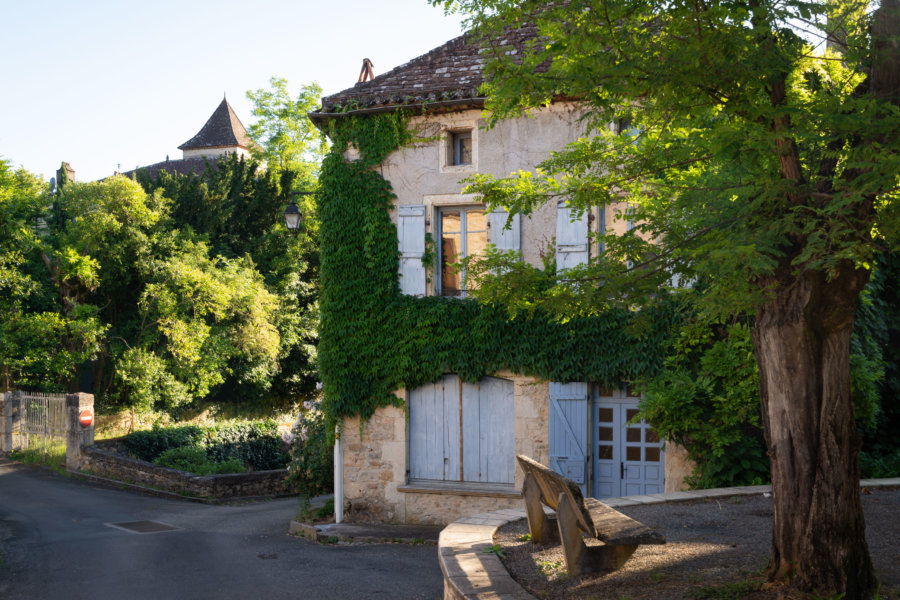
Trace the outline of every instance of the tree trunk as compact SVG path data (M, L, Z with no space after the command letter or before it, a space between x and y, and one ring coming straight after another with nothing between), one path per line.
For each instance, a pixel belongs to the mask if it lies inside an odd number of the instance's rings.
M875 591L876 582L867 546L859 485L859 436L855 425L849 367L850 339L853 326L855 300L869 276L867 272L843 263L837 277L829 282L821 271L792 275L788 264L776 276L772 300L760 311L752 334L760 373L760 390L767 447L771 459L774 508L772 559L768 571L769 581L789 581L792 586L804 592L816 591L826 597L843 593L846 600L871 599Z

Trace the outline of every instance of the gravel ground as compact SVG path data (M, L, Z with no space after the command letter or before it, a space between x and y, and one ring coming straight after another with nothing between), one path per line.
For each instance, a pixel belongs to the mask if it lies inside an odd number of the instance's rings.
M566 574L563 554L559 546L544 547L519 539L528 532L525 519L503 526L495 536L495 542L507 550L503 562L514 578L537 598L549 600L575 598L668 600L706 598L767 600L783 597L778 589L759 590L763 581L762 572L770 556L771 542L772 500L761 495L735 497L696 502L635 506L618 510L664 534L666 545L640 547L622 569L612 573L569 578ZM881 586L881 600L900 600L900 488L864 491L863 502L867 527L867 541ZM715 596L710 588L718 588Z

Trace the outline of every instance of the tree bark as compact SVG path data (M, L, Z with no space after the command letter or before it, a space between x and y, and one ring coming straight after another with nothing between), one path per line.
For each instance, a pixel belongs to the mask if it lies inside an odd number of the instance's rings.
M846 262L830 282L822 272L793 273L790 264L785 264L768 284L773 285L772 299L759 313L752 333L760 372L760 387L766 443L771 460L774 508L772 557L768 573L769 581L786 581L803 592L815 591L828 597L843 593L846 600L873 598L876 582L867 546L860 493L858 455L861 442L856 428L850 382L849 359L855 300L868 278L868 272Z

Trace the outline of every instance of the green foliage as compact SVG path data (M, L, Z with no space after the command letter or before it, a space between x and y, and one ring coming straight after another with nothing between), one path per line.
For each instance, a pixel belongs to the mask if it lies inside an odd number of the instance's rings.
M129 453L136 458L143 461L152 462L164 452L171 449L187 446L198 446L204 440L204 432L199 426L186 426L165 428L161 427L156 427L148 431L134 431L123 439Z
M268 420L259 422L232 423L205 428L206 438L205 442L207 455L215 462L223 462L229 460L236 460L256 470L282 469L286 467L287 457L282 450L282 441L276 421Z
M186 396L195 400L209 390L208 400L222 411L234 413L229 407L239 406L244 414L270 415L273 410L285 409L312 395L316 379L317 274L318 260L316 244L317 220L311 203L303 208L305 216L300 234L290 235L285 228L282 215L296 172L261 171L256 163L231 156L209 165L202 174L185 177L161 172L154 181L141 172L138 176L148 193L157 190L172 199L171 218L182 230L164 241L172 258L154 268L153 290L145 295L141 310L164 315L165 321L141 317L145 333L147 323L156 323L155 337L170 345L176 338L194 346L179 345L182 355L158 355L183 371L179 379L190 386ZM195 374L190 364L198 354L206 367ZM205 300L199 311L194 311L191 300L197 292ZM165 303L154 301L158 287L166 288ZM219 348L213 353L203 351L203 345ZM158 403L164 406L180 406L163 399Z
M269 82L271 88L247 92L247 97L253 104L253 115L258 120L249 126L250 135L261 143L261 147L253 149L253 155L266 163L269 169L283 170L287 169L297 172L301 181L307 186L315 180L319 164L327 149L326 141L319 131L305 115L317 109L322 90L315 82L301 87L295 100L290 97L287 79L272 77Z
M761 428L757 369L747 323L717 324L696 323L683 328L659 374L643 381L639 387L645 395L640 404L641 417L651 422L663 438L680 443L698 466L687 482L692 488L708 488L763 484L769 480L769 467Z
M193 446L182 446L169 449L160 454L153 462L158 465L200 475L239 473L245 472L244 464L240 460L232 458L220 461L211 460L204 448Z
M504 308L454 298L406 296L399 294L397 234L388 214L394 197L388 182L373 168L400 144L412 140L405 117L394 114L342 118L329 121L332 150L323 163L318 211L321 222L320 370L324 391L324 407L330 432L342 416L360 415L367 420L377 407L401 402L393 392L400 387L412 389L439 378L445 372L456 372L469 383L503 369L559 381L588 380L613 385L654 371L660 364L660 346L669 328L678 321L677 309L665 301L639 312L617 308L561 322L543 310L511 317ZM352 146L360 152L358 160L346 161L340 153ZM602 338L605 352L584 352Z
M204 456L206 460L214 464L235 461L245 467L254 470L284 469L287 457L282 450L277 423L269 420L258 422L238 422L204 427L192 426L170 427L155 427L149 431L135 431L124 438L129 453L140 460L155 462L166 453L178 449L189 448ZM192 454L187 450L169 456L187 460Z
M897 448L892 451L869 451L863 450L860 454L860 470L862 478L893 478L900 477L900 448Z
M69 303L66 311L59 311L55 304L57 295L46 275L46 268L40 257L41 249L47 246L46 206L50 203L41 181L24 170L13 171L8 162L0 159L0 388L7 389L15 386L46 391L64 391L74 377L79 364L97 356L106 327L98 318L96 308L88 304ZM68 280L82 276L90 280L91 262L69 248L65 254Z
M333 443L329 443L329 432L326 428L326 418L317 402L309 401L304 404L299 418L292 431L292 436L290 454L292 459L288 467L289 473L286 484L306 498L325 493L333 489L334 465Z

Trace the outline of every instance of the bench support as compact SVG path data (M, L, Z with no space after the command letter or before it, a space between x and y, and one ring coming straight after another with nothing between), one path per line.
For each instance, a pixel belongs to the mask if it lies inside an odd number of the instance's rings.
M582 538L582 532L579 526L579 519L578 508L566 494L560 494L558 501L558 526L565 557L568 575L572 577L577 576L585 572L592 572L613 571L619 569L637 549L637 545L607 545L591 547L586 546Z
M558 531L548 518L543 509L541 497L541 491L538 483L530 472L526 472L522 490L526 511L527 520L532 542L544 545L559 543L560 539Z

